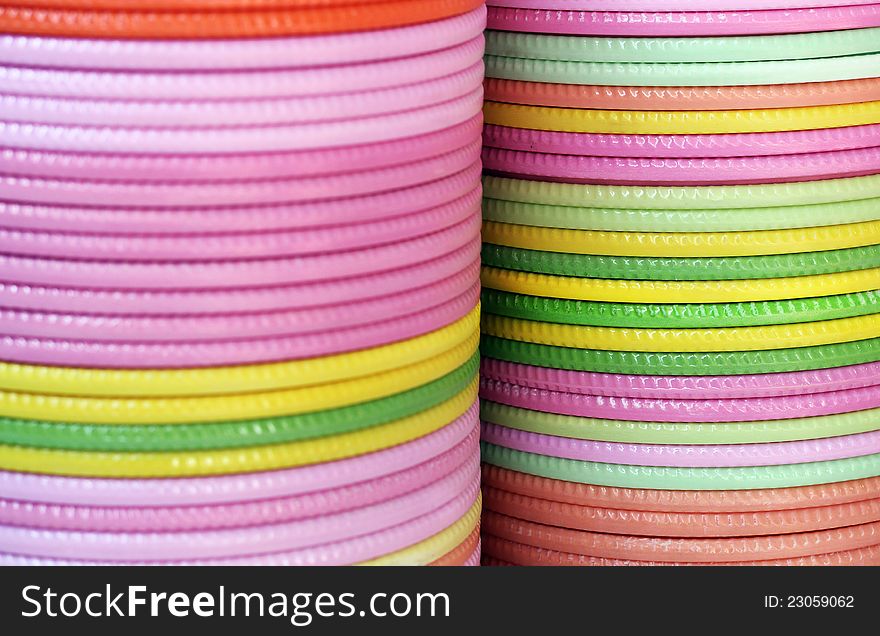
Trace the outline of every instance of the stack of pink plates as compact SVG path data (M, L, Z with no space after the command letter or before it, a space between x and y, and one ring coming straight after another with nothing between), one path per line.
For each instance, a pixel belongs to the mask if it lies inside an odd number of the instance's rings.
M0 13L0 269L0 564L478 564L480 555L477 385L479 308L480 148L485 11L482 0L185 0L137 0L128 3L26 0Z

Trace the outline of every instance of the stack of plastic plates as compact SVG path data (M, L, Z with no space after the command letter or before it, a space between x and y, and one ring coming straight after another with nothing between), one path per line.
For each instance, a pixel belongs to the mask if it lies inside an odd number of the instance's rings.
M110 1L28 0L0 10L0 174L0 361L0 563L391 564L476 564L479 560L479 468L477 390L479 309L480 147L485 11L482 0L131 0L123 11Z
M490 0L487 51L484 211L482 416L485 562L493 564L880 564L880 33L880 3L849 1L844 8L813 0L706 0Z

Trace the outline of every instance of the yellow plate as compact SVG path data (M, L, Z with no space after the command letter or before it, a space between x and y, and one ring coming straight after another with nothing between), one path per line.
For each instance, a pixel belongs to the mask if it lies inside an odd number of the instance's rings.
M620 232L551 228L485 221L483 225L483 240L487 243L533 250L578 254L645 257L716 257L769 255L825 251L880 244L880 220L840 225L773 230L726 232L672 232L666 233Z
M841 105L747 110L703 111L631 111L561 108L519 105L488 101L484 106L485 123L517 128L580 133L631 134L706 134L774 132L834 128L880 123L880 101Z
M739 351L792 348L854 341L880 337L880 313L857 317L797 324L709 329L641 329L568 325L510 318L493 315L484 315L483 330L485 334L507 339L561 347L617 351L674 352Z
M682 303L717 303L777 300L825 296L880 289L880 268L838 273L786 278L713 281L649 281L579 278L530 273L483 266L481 278L485 287L514 293L555 298L608 302L665 304Z
M259 392L329 384L399 368L432 358L469 339L479 324L479 305L468 315L445 327L418 337L379 347L336 355L269 364L190 369L142 370L97 369L41 366L0 362L0 389L57 395L117 396L123 397L144 396L193 396Z
M3 416L24 419L109 424L162 424L246 420L297 414L342 407L391 395L423 385L451 372L469 360L478 347L479 333L475 328L466 340L452 349L432 358L396 369L327 385L302 387L271 392L194 397L154 397L132 398L60 396L10 392L0 392L0 412Z

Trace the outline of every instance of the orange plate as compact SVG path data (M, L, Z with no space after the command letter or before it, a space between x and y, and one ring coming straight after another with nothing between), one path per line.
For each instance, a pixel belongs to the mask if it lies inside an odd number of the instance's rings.
M72 37L166 39L260 37L337 33L389 28L439 20L471 11L483 4L483 0L374 0L369 3L246 11L118 11L59 9L33 9L18 7L0 7L0 32L7 33Z
M880 545L880 522L812 532L771 536L727 538L662 538L598 533L561 528L530 522L484 510L482 521L484 534L548 550L611 559L673 563L681 562L700 563L716 563L788 559L855 550Z
M480 525L478 524L465 540L452 550L438 559L428 564L431 566L443 567L454 566L462 566L473 553L477 546L480 540Z
M484 464L482 468L483 485L527 496L584 506L630 510L649 510L667 512L725 512L774 511L836 505L880 498L880 477L803 487L770 489L694 491L631 489L591 485L544 478Z
M640 87L575 85L543 83L487 78L485 82L486 99L505 103L544 106L616 110L738 110L832 105L880 100L880 78L798 84L706 87Z
M799 509L716 513L686 513L655 511L639 511L576 505L522 495L484 486L484 508L504 515L542 524L595 532L658 537L715 537L760 536L810 532L880 521L880 498L834 505Z
M541 549L491 536L484 536L482 565L487 566L669 566L673 565L690 566L871 566L880 565L880 545L846 551L795 558L774 559L758 561L704 563L685 563L627 560L601 558Z
M185 11L198 10L202 11L223 10L255 10L322 7L346 5L364 5L387 1L385 0L124 0L124 11L143 11L156 10ZM44 8L86 10L100 10L119 11L123 9L120 0L18 0L15 6L31 8Z

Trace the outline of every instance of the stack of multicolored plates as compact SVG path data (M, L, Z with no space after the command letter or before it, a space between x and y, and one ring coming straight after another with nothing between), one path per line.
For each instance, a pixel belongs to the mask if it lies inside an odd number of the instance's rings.
M477 395L480 222L480 147L485 11L481 0L133 0L121 11L115 1L26 0L0 10L0 179L0 391L0 563L295 564L476 564L479 560L479 467Z
M812 0L709 0L697 4L679 0L490 0L487 48L484 213L482 414L486 564L880 564L880 53L880 3L850 2L843 8Z

